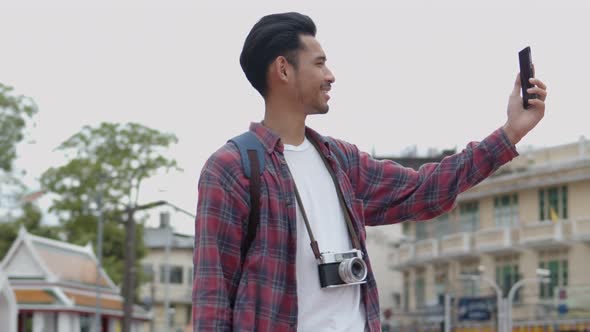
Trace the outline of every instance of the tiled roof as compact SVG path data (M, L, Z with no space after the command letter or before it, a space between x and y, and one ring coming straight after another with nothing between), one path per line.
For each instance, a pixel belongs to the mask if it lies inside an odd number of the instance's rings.
M96 308L96 296L91 296L74 293L65 291L66 296L74 301L75 305L80 306ZM100 301L101 308L110 310L114 310L119 311L123 310L123 304L122 300L117 299L119 300L101 298Z
M53 291L49 290L35 289L15 289L14 293L18 304L41 304L46 305L57 304L61 304L61 302L58 298Z
M97 265L95 258L91 254L81 250L77 251L71 250L44 242L33 241L33 245L49 270L61 279L66 281L91 285L96 285ZM108 281L101 274L99 286L110 287Z

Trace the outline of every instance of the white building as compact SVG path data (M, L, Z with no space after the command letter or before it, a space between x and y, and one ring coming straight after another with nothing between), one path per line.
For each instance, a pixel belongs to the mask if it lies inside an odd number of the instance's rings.
M149 251L142 260L143 270L149 281L140 287L141 297L153 313L153 325L151 331L156 332L164 331L169 332L177 332L186 330L191 323L192 311L193 256L194 240L193 236L176 233L168 226L168 214L161 215L162 220L159 228L144 228L144 244ZM169 276L166 280L166 272L167 268ZM166 317L166 305L168 309L168 317Z
M4 272L1 268L0 271L0 322L2 322L7 330L6 332L16 332L17 312L17 308L16 299Z
M32 331L55 332L94 332L93 322L97 308L97 294L99 294L99 304L101 320L101 332L110 332L119 331L123 315L123 301L119 289L102 269L97 273L97 259L90 245L84 247L32 235L22 228L4 259L0 264L0 271L5 271L4 275L13 291L18 311L17 332ZM134 310L132 325L132 332L147 331L151 317L137 306ZM13 303L6 291L2 292L2 277L0 277L0 302L0 321L4 322L1 315L6 312L4 303Z

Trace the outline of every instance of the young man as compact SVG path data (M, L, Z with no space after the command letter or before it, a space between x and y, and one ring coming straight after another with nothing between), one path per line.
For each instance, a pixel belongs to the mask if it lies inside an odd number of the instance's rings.
M245 174L239 151L235 144L227 143L209 158L200 175L195 238L193 308L194 331L380 331L379 306L376 286L365 244L365 226L391 224L408 220L427 220L450 210L458 194L474 186L517 155L514 145L541 120L544 114L546 87L538 78L531 81L535 86L529 91L538 95L527 110L523 109L518 76L508 103L508 121L479 143L470 143L461 153L445 158L441 163L424 165L418 172L389 161L377 161L347 142L325 137L305 126L307 115L328 113L329 90L336 79L326 64L326 56L315 36L317 28L309 17L296 13L267 15L256 23L245 40L240 61L247 78L265 100L265 113L263 122L251 124L250 130L264 147L265 168L261 176L260 213L254 240L245 258L240 258L250 211L250 180ZM339 288L322 287L318 270L318 254L351 252L355 248L362 252L362 259L349 273L359 273L360 277ZM362 261L366 264L366 277L362 278ZM309 247L312 233L317 245Z

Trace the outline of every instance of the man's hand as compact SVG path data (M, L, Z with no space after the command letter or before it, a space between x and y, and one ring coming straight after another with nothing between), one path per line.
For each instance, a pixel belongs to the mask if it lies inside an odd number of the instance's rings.
M516 77L514 88L509 98L507 114L508 118L503 128L509 139L513 145L519 142L530 130L534 128L543 117L545 112L545 100L547 95L546 86L543 82L535 78L531 78L530 82L535 86L528 89L528 93L537 95L537 99L528 99L530 105L528 109L524 109L522 98L520 95L521 88L520 73Z

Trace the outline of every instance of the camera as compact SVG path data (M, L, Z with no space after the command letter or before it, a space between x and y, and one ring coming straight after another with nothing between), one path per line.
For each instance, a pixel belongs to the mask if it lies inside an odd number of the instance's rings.
M367 266L362 257L362 251L355 249L354 250L338 253L329 252L321 253L318 265L320 284L322 288L331 288L354 285L366 283L367 271Z

